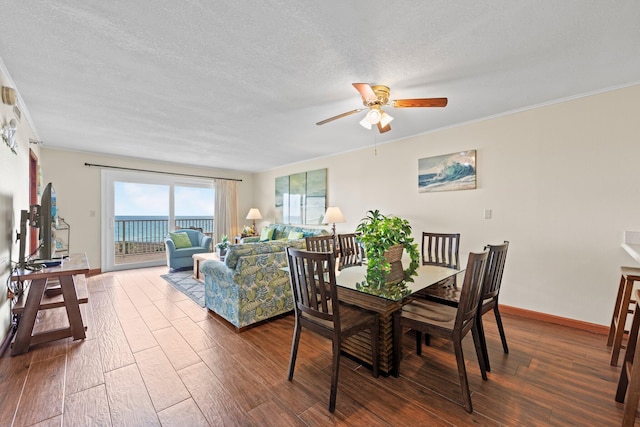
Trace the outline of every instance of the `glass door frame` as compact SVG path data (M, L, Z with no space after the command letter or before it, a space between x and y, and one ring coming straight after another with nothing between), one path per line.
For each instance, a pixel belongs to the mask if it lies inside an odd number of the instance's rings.
M169 187L169 207L168 230L172 232L175 228L175 214L174 187L207 187L214 188L213 180L203 178L187 177L175 175L102 169L101 174L101 200L102 210L101 239L102 245L101 252L101 270L105 272L165 265L167 260L159 260L120 264L115 264L115 196L114 187L116 182L127 182L144 184L165 185ZM215 203L215 199L210 202Z

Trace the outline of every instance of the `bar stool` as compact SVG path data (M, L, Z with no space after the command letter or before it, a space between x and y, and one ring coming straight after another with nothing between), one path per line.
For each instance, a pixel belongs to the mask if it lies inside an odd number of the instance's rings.
M615 400L620 403L624 403L624 413L622 427L634 426L638 404L640 400L640 362L634 365L634 358L640 359L640 346L637 345L638 337L638 332L640 328L640 309L638 301L640 301L640 290L636 290L636 301L634 304L634 315L627 348L618 384ZM627 398L625 403L625 395Z
M612 346L610 364L612 366L617 366L621 348L625 348L622 343L625 330L627 315L634 312L632 304L636 304L631 298L635 281L640 282L640 268L628 267L621 267L621 275L620 282L610 328L607 341L607 346Z

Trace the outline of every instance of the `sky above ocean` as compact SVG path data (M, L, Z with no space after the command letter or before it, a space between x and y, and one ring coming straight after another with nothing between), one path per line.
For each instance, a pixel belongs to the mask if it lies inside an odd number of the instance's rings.
M166 185L116 182L114 188L115 216L169 216L169 202L170 188ZM214 211L214 192L213 188L183 187L175 186L175 215L197 217L202 216L213 217Z

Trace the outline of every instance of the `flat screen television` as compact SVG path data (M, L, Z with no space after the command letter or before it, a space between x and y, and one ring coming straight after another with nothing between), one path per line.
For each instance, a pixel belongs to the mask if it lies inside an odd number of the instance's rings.
M55 237L58 220L56 202L56 194L52 183L48 183L43 192L40 205L39 235L40 241L39 254L38 259L53 259L55 255L56 243Z
M51 182L46 187L41 197L41 201L40 205L31 205L29 210L21 210L19 256L19 269L23 270L34 261L30 260L35 253L26 256L27 233L27 224L39 230L39 240L38 255L37 259L42 260L49 260L54 259L56 248L56 231L58 224L58 219L56 201L56 193Z

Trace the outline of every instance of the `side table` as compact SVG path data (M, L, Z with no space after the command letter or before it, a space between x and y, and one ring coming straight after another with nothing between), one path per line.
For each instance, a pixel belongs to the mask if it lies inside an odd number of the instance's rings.
M194 260L193 274L193 278L203 283L204 279L201 275L200 270L199 271L201 262L208 260L215 260L220 261L220 258L216 252L212 252L210 253L203 253L195 254L192 256Z

